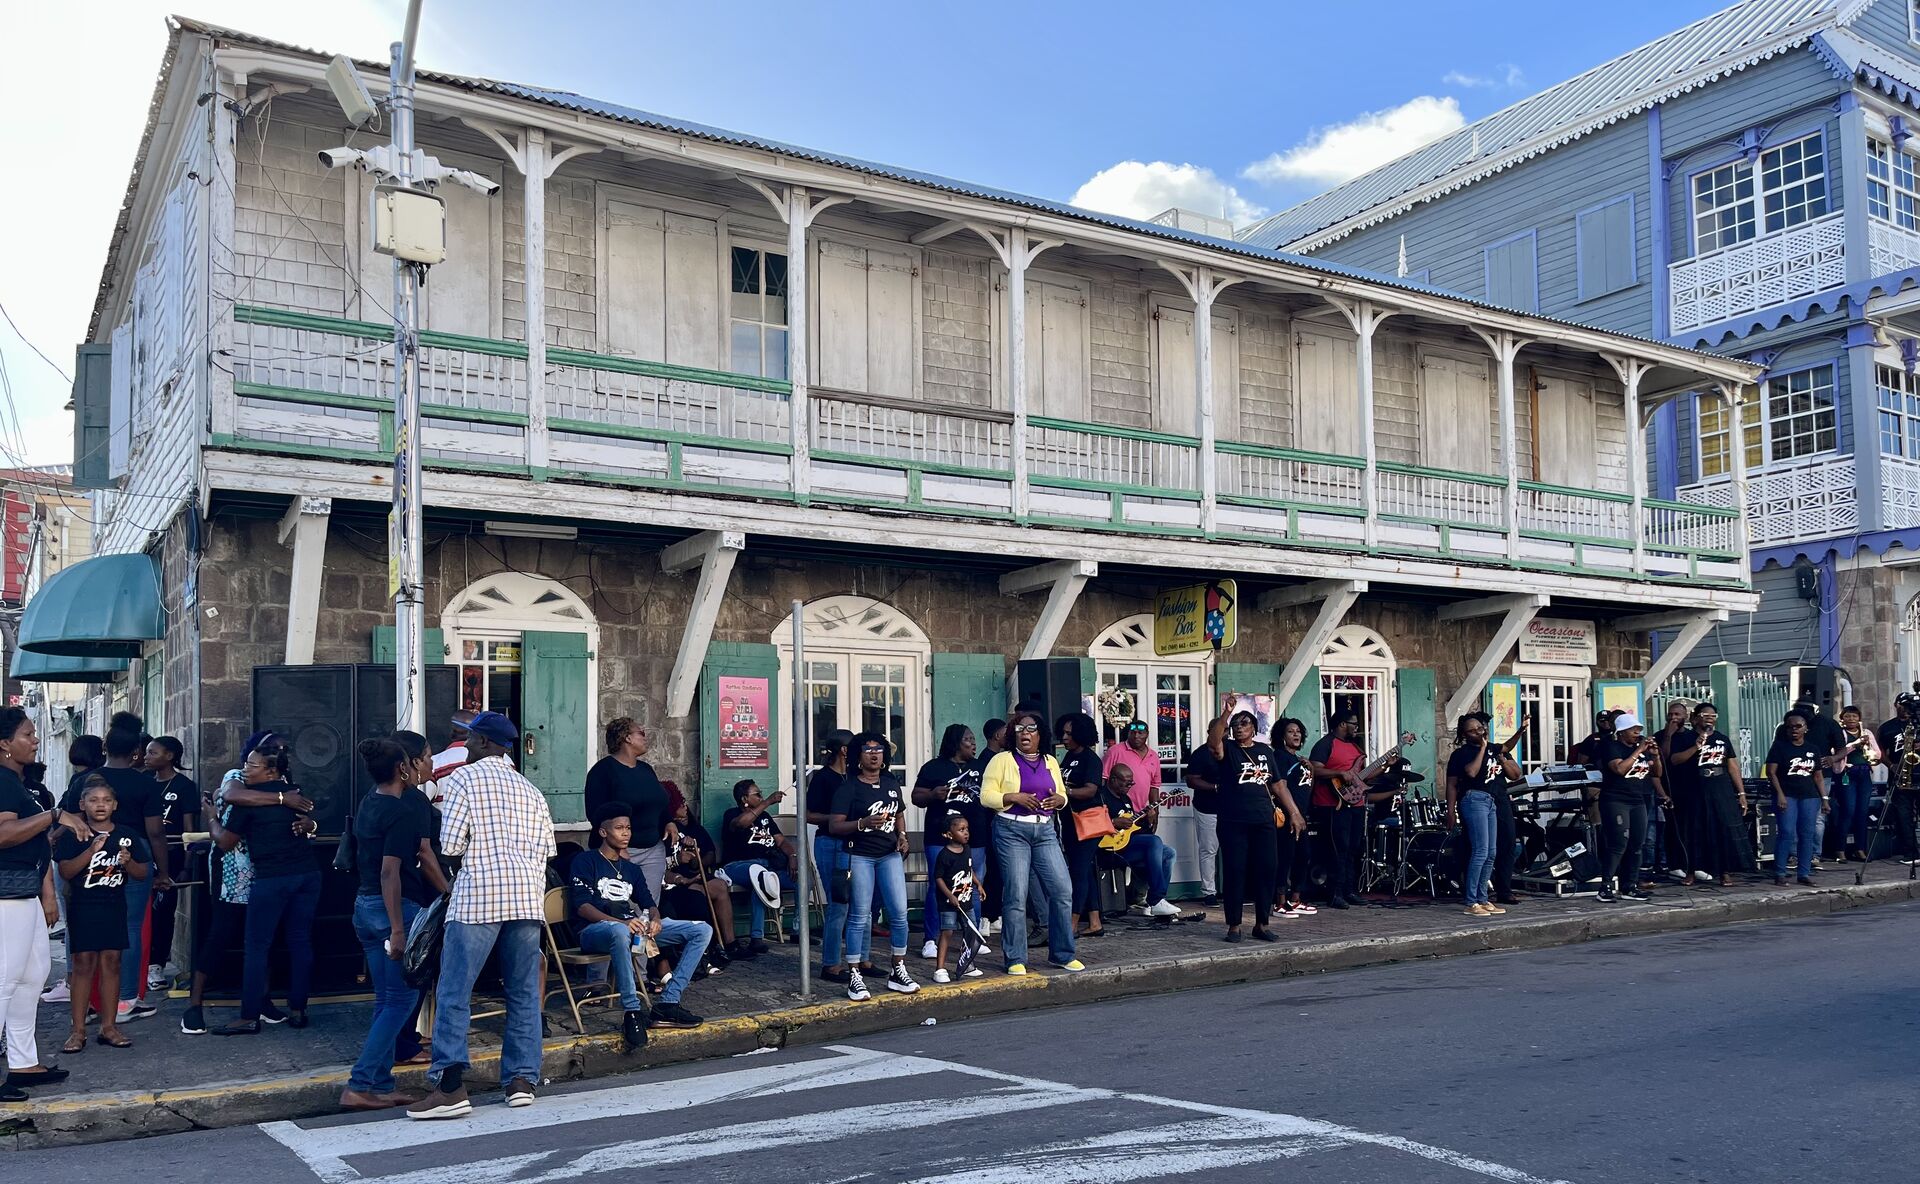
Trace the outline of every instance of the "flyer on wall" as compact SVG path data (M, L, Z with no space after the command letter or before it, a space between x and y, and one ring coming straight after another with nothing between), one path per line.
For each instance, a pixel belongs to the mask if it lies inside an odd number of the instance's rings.
M770 746L769 680L765 677L721 676L718 680L720 744L718 766L724 769L765 769L771 767Z

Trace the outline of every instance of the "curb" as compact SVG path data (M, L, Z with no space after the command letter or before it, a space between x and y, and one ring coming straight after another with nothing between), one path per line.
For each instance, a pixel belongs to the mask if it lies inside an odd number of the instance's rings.
M1483 923L1446 931L1184 955L1175 959L1096 968L1074 975L993 976L906 995L881 995L866 1004L837 1000L709 1021L699 1029L656 1031L641 1054L625 1054L618 1032L547 1041L542 1074L553 1082L597 1079L662 1066L802 1045L835 1042L919 1025L1163 992L1176 976L1183 989L1253 982L1421 959L1556 947L1609 938L1662 934L1742 923L1802 918L1920 899L1920 883L1905 881L1651 907L1622 907L1579 916ZM29 1150L334 1114L347 1074L339 1070L300 1076L175 1090L94 1095L0 1108L0 1149ZM498 1050L475 1050L470 1078L488 1081L497 1070ZM403 1088L426 1089L423 1068L397 1073Z

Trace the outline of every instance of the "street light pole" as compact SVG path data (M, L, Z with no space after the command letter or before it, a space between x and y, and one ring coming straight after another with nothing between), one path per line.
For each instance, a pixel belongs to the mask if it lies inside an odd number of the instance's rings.
M423 584L420 431L419 293L423 264L394 257L395 382L395 450L389 530L389 591L395 606L396 729L425 733ZM422 0L410 0L402 40L391 47L390 110L394 183L409 190L415 187L414 136L414 60Z

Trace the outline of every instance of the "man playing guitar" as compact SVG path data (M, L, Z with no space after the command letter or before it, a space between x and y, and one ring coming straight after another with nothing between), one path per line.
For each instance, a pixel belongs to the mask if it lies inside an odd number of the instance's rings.
M1175 857L1173 849L1155 833L1159 816L1159 795L1156 790L1145 809L1136 811L1131 796L1134 779L1133 767L1126 764L1114 764L1108 778L1105 794L1112 805L1116 833L1099 839L1099 862L1102 867L1123 866L1145 876L1147 884L1147 914L1157 919L1179 916L1179 909L1166 900Z
M1365 803L1368 785L1398 760L1402 747L1396 747L1369 765L1360 743L1359 713L1348 709L1334 714L1331 733L1317 742L1307 758L1315 779L1311 802L1317 828L1330 842L1332 863L1330 907L1341 909L1366 903L1356 890L1357 865L1365 843L1366 810ZM1402 746L1413 741L1411 733L1402 737Z

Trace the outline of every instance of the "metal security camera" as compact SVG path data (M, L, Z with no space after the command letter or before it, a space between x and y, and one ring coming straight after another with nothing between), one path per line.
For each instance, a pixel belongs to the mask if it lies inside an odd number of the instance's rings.
M318 152L318 159L328 169L359 166L366 164L366 155L363 151L344 146Z
M448 179L482 196L491 197L499 191L500 184L485 176L465 170L455 169L448 174Z

